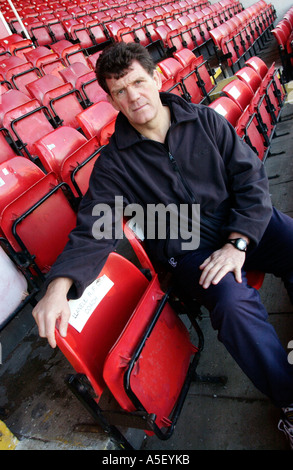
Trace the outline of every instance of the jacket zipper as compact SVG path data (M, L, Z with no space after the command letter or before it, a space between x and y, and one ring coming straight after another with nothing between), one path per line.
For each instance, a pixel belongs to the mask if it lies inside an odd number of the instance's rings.
M168 151L168 156L174 171L177 173L179 178L185 189L185 190L187 193L192 202L193 203L197 203L196 199L188 184L182 174L175 159L171 153L172 152Z

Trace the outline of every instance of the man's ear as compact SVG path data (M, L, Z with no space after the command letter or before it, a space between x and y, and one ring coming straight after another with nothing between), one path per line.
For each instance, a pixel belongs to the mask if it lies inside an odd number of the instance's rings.
M107 94L107 101L113 106L115 110L120 111L120 110L112 98L111 95Z
M155 68L153 77L159 91L161 89L162 83L162 74L156 69Z

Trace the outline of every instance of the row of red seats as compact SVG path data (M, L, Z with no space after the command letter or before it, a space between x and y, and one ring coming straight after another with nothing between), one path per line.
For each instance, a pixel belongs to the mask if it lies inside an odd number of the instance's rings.
M278 22L275 28L271 31L277 42L280 56L283 67L284 73L285 78L286 76L286 81L290 81L293 77L293 51L292 47L293 35L293 7L291 7L284 15L282 19Z
M162 91L168 91L176 94L195 104L203 103L207 100L210 101L210 95L216 85L216 81L210 68L208 62L204 60L202 56L197 57L193 52L186 48L185 48L173 53L174 56L163 60L158 63L158 69L161 71L163 80L162 87Z
M175 48L173 42L178 42L177 36L186 31L185 37L183 33L181 48L185 43L194 51L197 47L201 53L201 47L211 40L209 33L210 29L225 21L236 13L242 10L242 5L234 0L229 6L224 6L219 2L213 5L203 8L204 3L191 4L191 0L189 5L186 1L176 3L156 6L142 10L132 11L127 9L123 12L121 8L105 10L90 13L83 10L83 13L72 10L44 14L42 18L31 17L25 18L23 22L34 44L38 46L43 45L48 46L62 39L67 39L80 44L82 48L88 50L105 46L110 40L139 41L145 46L155 46L154 58L161 58L165 53L165 49ZM12 22L11 25L16 33L21 33L21 25Z
M159 9L164 13L184 8L195 8L200 9L209 2L195 2L188 0L176 5L153 2L143 5L130 4L124 5L114 5L111 7L101 6L100 2L85 3L80 5L63 3L58 6L54 5L54 9L51 5L39 15L38 12L30 13L26 10L21 10L20 13L24 24L32 35L36 40L43 41L47 40L49 45L56 35L60 40L60 35L70 33L71 27L75 25L83 25L94 20L102 23L116 20L127 15L131 15L149 11L154 8ZM13 12L3 14L9 23L13 31L19 33L21 32L21 26L15 17Z
M225 23L210 31L211 36L215 45L216 53L220 63L227 64L231 69L234 74L236 68L241 68L241 59L246 58L246 54L249 53L252 55L257 53L256 47L263 47L266 42L270 38L269 33L273 26L273 23L276 17L276 13L272 4L267 4L264 0L260 0L236 15L230 19Z
M209 105L227 119L233 126L240 137L248 143L262 161L265 161L269 153L271 143L286 95L286 92L280 80L280 72L273 64L268 68L264 62L259 57L251 57L246 61L245 66L236 72L231 81L222 88L222 95Z

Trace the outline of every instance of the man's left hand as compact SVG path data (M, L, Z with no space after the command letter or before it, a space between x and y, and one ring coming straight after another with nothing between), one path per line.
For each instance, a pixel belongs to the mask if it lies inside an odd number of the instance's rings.
M243 266L245 259L245 252L238 250L230 244L225 244L222 248L214 252L204 261L200 267L202 273L200 278L199 283L203 288L207 289L211 284L215 285L219 283L222 278L229 272L233 272L235 277L236 281L240 283L242 282L242 277L241 270Z

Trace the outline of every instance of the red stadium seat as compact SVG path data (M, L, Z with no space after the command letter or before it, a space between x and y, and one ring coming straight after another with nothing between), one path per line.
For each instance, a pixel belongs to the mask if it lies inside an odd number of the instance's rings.
M74 227L76 223L76 214L70 205L62 189L64 185L59 185L54 173L45 175L33 184L16 198L9 200L9 194L6 199L10 202L1 210L1 231L12 247L17 253L21 253L26 258L32 272L37 273L41 279L44 279L43 275L50 270L50 268L67 243L69 233ZM22 175L15 170L13 176L19 186L22 182ZM11 160L9 169L13 169L13 160Z
M99 139L100 145L104 145L112 134L114 130L115 121L118 113L111 104L105 101L101 101L94 104L89 107L76 116L78 122L87 139L95 136ZM102 136L102 130L106 131L106 136Z
M183 403L190 382L185 382L187 371L196 367L196 353L199 349L192 345L186 328L168 302L168 297L163 293L150 263L146 264L153 276L150 281L130 262L116 253L111 253L99 277L89 288L91 294L101 299L91 309L92 313L86 323L81 316L80 326L71 319L66 338L62 338L56 328L57 344L77 372L69 378L69 386L83 403L87 402L102 427L108 426L118 445L126 449L131 447L120 431L111 422L111 418L105 416L103 408L103 397L108 389L121 408L116 409L117 414L128 412L128 427L141 427L149 433L153 433L162 438L168 438L173 432L181 407L178 403ZM79 380L82 376L86 377L96 398L88 401L91 392L85 388L81 389ZM141 422L136 412L138 406L144 417ZM76 308L74 301L70 301L73 317ZM130 419L133 413L136 418L136 423ZM171 413L175 407L176 413ZM128 296L131 288L132 295ZM108 401L108 410L111 402Z
M61 78L59 79L53 75L48 74L28 85L27 90L45 106L50 108L56 122L70 127L78 128L79 124L76 119L76 115L82 111L85 107L85 104L79 91L74 88L70 83L64 83Z
M41 106L37 100L31 100L29 102L19 106L7 112L6 113L3 118L3 126L10 131L13 138L19 150L25 155L32 159L34 159L32 152L34 143L43 136L52 131L56 125L54 122L53 117L45 106Z
M222 96L213 101L209 104L209 106L227 119L233 127L235 127L239 118L241 117L242 111L238 104L228 97Z

